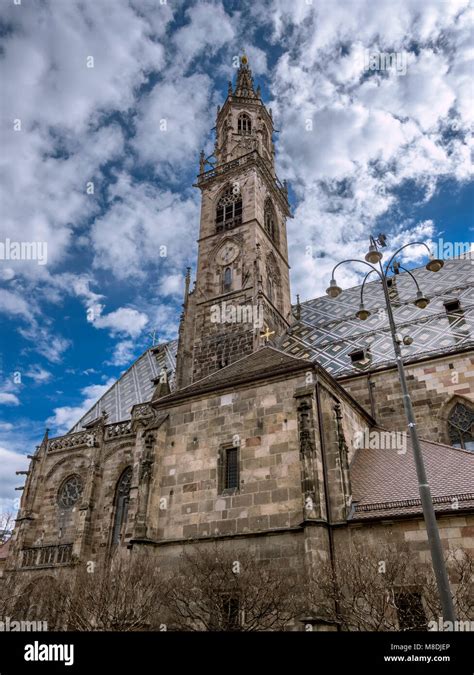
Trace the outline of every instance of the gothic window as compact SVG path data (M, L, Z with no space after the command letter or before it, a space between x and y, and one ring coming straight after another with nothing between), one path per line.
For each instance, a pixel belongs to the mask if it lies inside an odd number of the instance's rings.
M74 475L63 482L58 495L58 504L61 509L72 509L79 500L83 491L83 483L81 477L77 475Z
M219 481L218 492L221 494L231 490L233 492L239 489L240 485L239 451L238 447L221 448L219 459Z
M241 627L240 616L240 601L238 596L223 595L222 598L222 607L223 629L228 632L239 631Z
M231 489L238 488L239 486L238 453L238 449L234 447L227 449L226 454L226 461L225 484L225 489Z
M210 621L210 630L214 632L222 631L227 632L233 632L242 630L241 625L241 617L242 613L240 609L240 599L238 595L232 595L229 593L220 593L216 601L213 605L209 619Z
M266 127L264 125L262 128L262 140L264 148L268 151L269 151L269 135Z
M453 408L448 418L448 431L451 444L455 447L460 448L474 452L474 410L459 402Z
M251 118L245 113L241 113L238 118L238 134L249 135L251 132Z
M395 594L398 620L400 631L409 631L426 630L426 617L423 606L421 595L419 592L409 591L402 591Z
M232 271L230 267L226 267L224 271L223 276L223 292L230 292L232 289Z
M129 498L132 474L132 467L127 467L122 474L117 484L115 499L115 511L113 531L112 542L114 544L120 543L125 529L128 512Z
M275 211L271 202L268 198L265 203L264 214L264 221L265 229L267 233L274 242L276 242L277 236L277 229L276 216Z
M219 232L228 229L230 229L242 223L242 197L239 189L235 186L229 186L224 192L218 202L216 213L216 231Z

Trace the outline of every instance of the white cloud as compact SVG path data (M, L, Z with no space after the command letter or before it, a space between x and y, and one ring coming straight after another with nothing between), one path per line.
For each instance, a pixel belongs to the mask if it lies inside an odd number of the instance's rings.
M127 366L131 365L135 355L136 345L132 340L123 340L116 344L113 355L112 359L109 363L115 366Z
M184 266L194 254L197 223L199 222L199 209L197 195L183 196L162 190L148 183L135 184L127 175L121 174L117 182L109 189L109 198L114 201L105 215L95 220L91 230L91 239L93 246L95 267L110 270L117 279L125 279L133 277L145 279L151 268L154 274L160 274L160 266L170 262L174 267Z
M41 383L45 383L49 381L52 377L52 373L46 370L38 365L33 365L25 372L25 376L26 376L34 380L34 382L38 384Z
M205 52L214 54L222 47L234 38L235 32L230 18L226 13L220 2L201 2L189 8L186 12L186 18L190 21L176 32L173 40L178 49L178 57L179 65L185 67L194 59Z
M15 273L13 269L11 268L5 267L1 266L3 267L0 267L0 279L3 281L9 281L15 277Z
M156 336L159 342L167 341L176 338L179 324L179 309L174 305L159 304L150 308L150 327L155 328L157 332Z
M18 316L26 319L30 319L33 313L33 309L32 308L25 299L13 291L8 291L10 290L0 288L0 312L12 316Z
M120 308L110 313L97 317L94 321L95 328L106 328L110 329L112 335L123 334L133 337L137 337L142 331L145 326L148 322L148 317L144 314L132 308Z
M97 401L112 385L116 380L110 379L104 384L96 384L90 385L82 389L81 393L84 398L81 404L74 406L67 406L59 407L54 409L54 415L49 418L46 423L54 429L54 433L60 435L65 433L71 429L79 420Z
M0 512L4 513L8 511L15 513L19 505L19 492L15 493L14 488L24 483L24 477L17 477L15 472L19 470L26 470L28 466L29 461L25 455L2 446L0 446L0 465L3 469L0 473Z
M369 235L391 208L398 206L397 188L410 179L423 190L426 201L434 195L440 177L449 177L463 182L470 178L469 133L472 112L466 102L471 97L467 74L472 55L468 40L467 0L443 3L426 0L421 10L419 2L405 0L397 4L384 2L374 11L372 2L359 0L356 11L348 2L336 0L329 6L319 1L303 9L303 3L287 3L276 0L255 13L261 21L271 23L274 40L282 40L287 49L277 62L272 79L274 117L280 133L277 140L278 174L288 178L299 200L294 219L288 223L292 288L305 299L323 293L332 267L350 249L351 254L364 253ZM393 69L388 72L364 72L364 53L398 51L406 63L406 75L397 75ZM392 242L400 238L407 242L414 238L417 224L408 221L389 229ZM352 271L344 272L348 283L357 283L359 276ZM316 253L312 258L306 253L309 245ZM432 223L431 235L437 226Z
M62 359L64 352L69 348L71 344L70 340L63 337L50 331L49 327L32 323L29 327L18 328L18 331L23 338L31 342L33 345L32 349L40 354L53 363L59 363Z
M210 130L210 105L211 81L208 75L194 74L188 77L179 76L159 82L146 97L141 100L136 121L136 134L131 143L139 155L139 161L150 164L154 172L162 178L174 178L177 173L177 167L186 164L186 169L193 169L189 162L193 155L196 157L196 174L198 170L198 151L201 149Z
M22 132L7 129L2 140L9 167L0 166L5 191L0 196L6 215L0 237L22 228L22 237L48 242L48 271L27 263L9 266L4 280L32 277L37 286L11 285L0 293L0 310L12 317L30 320L39 299L60 304L66 294L75 294L87 309L94 308L101 326L122 337L113 356L118 364L131 356L125 315L102 314L104 295L92 289L102 269L123 283L132 282L142 297L143 284L152 274L159 296L179 299L181 273L195 258L199 208L199 194L181 190L181 181L202 145L211 153L210 129L214 122L215 102L222 103L225 91L213 92L212 76L232 71L232 58L245 46L254 75L269 72L265 51L253 44L260 30L283 50L271 74L272 107L277 128L278 174L289 179L298 199L294 220L288 223L293 290L306 299L324 291L327 273L343 252L364 253L368 233L398 201L394 191L409 179L425 190L425 200L435 193L438 178L448 176L464 182L470 175L469 133L472 103L470 84L472 61L468 0L435 0L380 1L375 12L372 0L358 0L356 10L347 0L313 1L263 0L226 13L221 2L199 2L186 9L184 26L170 34L173 7L150 0L117 0L112 3L56 2L44 3L39 13L29 5L14 15L15 30L5 38L6 119L22 119ZM40 325L37 318L20 334L48 359L58 362L70 344L48 325ZM366 49L397 51L407 58L407 75L363 72ZM154 310L162 335L171 335L177 324L176 308ZM77 251L90 263L88 274L53 274L63 263L78 260ZM107 116L117 111L128 114L135 136L127 139L122 126ZM416 221L401 223L390 235L407 241L417 227ZM102 167L115 160L124 160L123 166L115 169L117 182L111 185ZM137 166L155 174L139 183L130 177ZM144 298L140 297L140 317L151 316ZM156 83L137 97L151 73ZM220 61L211 73L208 57L217 55ZM95 195L85 194L85 184L94 181ZM179 193L163 187L164 179L179 187ZM84 67L87 55L94 56L94 68ZM347 271L347 282L357 283L358 275ZM305 129L307 119L313 122L312 132ZM34 291L35 308L28 301Z
M17 406L21 404L17 396L11 393L5 392L0 392L0 404L7 405Z
M10 431L14 428L13 424L9 423L0 423L0 432Z
M4 215L0 229L0 236L11 237L21 228L23 241L45 241L48 246L48 265L54 266L62 263L73 240L73 231L98 209L96 197L86 194L86 183L92 180L100 193L102 166L123 151L123 136L120 126L112 122L101 127L104 112L126 111L134 105L137 86L144 83L152 70L159 70L164 64L164 49L150 29L149 17L162 26L160 35L173 14L167 6L153 12L150 3L143 3L140 15L124 0L93 3L56 0L47 3L24 3L20 10L12 3L6 8L5 21L12 21L13 31L3 36L3 55L1 59L3 90L2 114L8 123L2 126L1 143L5 160L0 164L2 183L0 195ZM16 265L24 274L35 275L39 273L36 263L21 262ZM21 131L14 131L13 120L21 120ZM94 57L94 68L87 67L87 57Z
M172 296L177 298L184 295L184 274L169 274L160 278L159 289L159 296Z

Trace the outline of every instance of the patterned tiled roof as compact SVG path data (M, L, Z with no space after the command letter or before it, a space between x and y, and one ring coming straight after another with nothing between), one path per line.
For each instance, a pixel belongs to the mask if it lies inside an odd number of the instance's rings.
M107 412L107 423L110 424L131 419L131 408L136 404L151 401L155 386L151 380L158 377L163 369L168 372L170 387L173 388L174 373L176 366L177 339L164 344L147 349L78 422L69 433L79 431L86 425L98 418L103 412Z
M422 512L413 453L410 441L408 441L406 453L400 454L395 450L360 449L356 453L350 468L354 508L349 520L362 520L374 518L389 518L406 515L420 515ZM419 439L427 475L436 512L456 513L457 510L474 509L474 453L449 446Z
M301 304L301 317L279 341L277 348L291 357L310 360L319 364L335 377L348 376L393 364L394 357L387 318L382 310L384 306L382 289L376 281L365 284L364 302L373 314L364 323L355 317L360 297L360 286L344 290L338 298L319 297ZM408 274L402 273L396 277L390 292L396 321L402 335L409 334L413 339L413 344L402 349L406 361L474 347L474 260L467 256L446 261L443 269L435 275L424 268L411 270L425 294L431 299L427 309L422 310L413 305L415 287ZM158 377L162 367L168 370L172 391L176 362L177 340L145 351L121 377L78 422L71 431L78 431L106 411L108 424L129 420L132 405L150 400L154 389L152 379ZM370 358L365 364L351 364L350 353L364 348ZM443 302L459 298L461 309L448 314Z
M378 281L366 282L363 301L372 314L365 322L354 317L360 303L360 286L346 289L335 299L324 296L302 303L300 319L292 325L280 342L279 348L291 355L316 361L335 377L349 376L361 371L365 372L393 364L394 355L381 285ZM437 273L430 272L423 267L411 271L423 291L431 301L425 309L418 309L413 303L416 293L415 283L406 272L394 277L390 291L396 324L402 335L410 335L414 342L408 347L402 346L404 358L408 361L423 357L467 349L474 346L474 260L468 256L445 261L444 267ZM365 348L368 358L363 364L352 364L350 353ZM447 314L444 302L458 298L462 309Z

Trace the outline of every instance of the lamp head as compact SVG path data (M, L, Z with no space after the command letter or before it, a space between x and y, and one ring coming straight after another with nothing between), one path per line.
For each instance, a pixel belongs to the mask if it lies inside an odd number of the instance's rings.
M428 305L430 301L428 300L430 299L425 296L424 296L423 292L419 290L417 293L414 303L418 308L423 309Z
M370 263L372 264L376 264L377 263L383 258L383 254L379 251L374 243L370 243L369 250L365 256L365 260Z
M356 317L361 320L364 321L371 315L371 312L365 308L364 304L361 301L359 308L359 309L356 313Z
M330 281L330 285L329 286L326 290L327 295L332 298L336 298L337 297L342 293L342 289L338 286L336 281L333 277Z
M440 259L433 257L435 256L430 255L430 259L426 266L426 270L433 272L438 272L444 265L444 261Z

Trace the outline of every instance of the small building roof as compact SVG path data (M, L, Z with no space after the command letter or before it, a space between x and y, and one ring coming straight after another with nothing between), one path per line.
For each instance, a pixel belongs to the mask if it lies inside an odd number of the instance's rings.
M350 469L353 498L353 510L349 520L354 521L373 519L388 519L403 516L420 515L422 511L418 487L417 477L411 442L407 442L406 454L394 449L357 449ZM461 510L474 509L474 453L446 445L420 439L421 448L436 513L451 513L455 515Z

